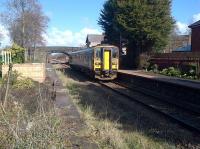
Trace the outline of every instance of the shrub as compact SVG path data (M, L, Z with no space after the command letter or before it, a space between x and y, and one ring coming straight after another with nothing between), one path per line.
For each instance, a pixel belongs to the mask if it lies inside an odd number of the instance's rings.
M24 63L25 59L24 53L25 51L25 49L16 44L13 44L12 47L6 49L4 50L11 51L12 55L11 58L12 56L12 63Z
M13 85L17 82L17 80L20 75L17 71L12 71L10 78L10 84ZM7 73L2 79L1 84L4 84L2 85L6 84L8 77Z
M173 76L178 76L176 77L181 76L181 71L178 69L173 67L169 67L168 70L168 74L166 75Z
M164 69L161 71L160 70L160 74L167 75L168 73L168 69L166 68Z
M34 83L32 79L28 78L25 78L21 77L21 75L16 71L12 71L11 75L10 76L10 85L15 89L29 89L34 87ZM0 79L0 84L3 85L5 85L7 82L8 75L5 75L1 81Z
M180 70L173 67L168 67L170 68L166 68L159 72L159 73L164 75L178 77L190 79L197 79L198 78L196 74L196 71L192 69L188 72L186 73L182 71L180 71Z
M158 65L157 64L149 63L148 68L147 66L147 71L159 72L158 71Z
M168 70L168 71L167 75L172 76L181 76L181 71L180 70L173 67L169 67Z
M14 85L13 83L13 88L20 89L29 89L34 87L34 81L33 83L32 79L28 78L20 78L22 79L18 79L15 83Z
M194 69L190 69L189 72L190 77L191 76L195 76L196 74L196 70Z
M142 54L140 56L140 66L139 67L143 69L147 70L150 64L149 60L150 58L150 56L146 53Z

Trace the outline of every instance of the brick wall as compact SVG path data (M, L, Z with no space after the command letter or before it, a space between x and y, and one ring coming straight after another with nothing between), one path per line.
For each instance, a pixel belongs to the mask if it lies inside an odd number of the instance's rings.
M17 71L22 77L30 78L33 79L33 80L41 83L45 81L46 76L46 72L45 65L44 63L28 63L26 64L14 64L12 69L13 71ZM8 65L2 65L2 78L6 73L7 75L8 69Z
M198 27L196 27L192 29L192 52L200 52L200 26Z

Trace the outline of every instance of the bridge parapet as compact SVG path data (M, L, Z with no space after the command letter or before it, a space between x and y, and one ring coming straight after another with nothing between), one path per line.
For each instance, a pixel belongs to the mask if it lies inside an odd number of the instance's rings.
M53 53L63 53L67 55L68 55L69 52L76 51L81 49L81 47L69 47L65 46L67 47L63 46L48 46L44 47L36 47L35 49L33 48L30 49L28 53L30 54L28 54L31 60L32 59L33 61L40 62L46 62L47 56L48 54Z

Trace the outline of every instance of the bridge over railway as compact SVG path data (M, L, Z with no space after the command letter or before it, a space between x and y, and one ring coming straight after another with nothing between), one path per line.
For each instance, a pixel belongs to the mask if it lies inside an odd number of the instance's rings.
M53 53L62 53L66 55L68 55L69 52L76 51L82 48L80 47L76 47L60 46L45 46L43 47L38 47L29 49L27 53L28 56L27 57L31 60L35 62L46 62L47 60L48 55L52 54Z

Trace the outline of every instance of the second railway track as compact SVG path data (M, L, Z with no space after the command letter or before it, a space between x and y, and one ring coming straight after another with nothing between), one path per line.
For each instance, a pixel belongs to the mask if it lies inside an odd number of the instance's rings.
M131 89L119 84L120 83L111 82L107 82L99 81L99 85L100 84L105 87L110 89L115 92L127 98L132 101L136 102L148 108L165 116L178 123L189 130L194 132L199 135L200 133L200 115L196 113L182 108L177 106L157 99L152 96L148 96L148 95L133 89Z

